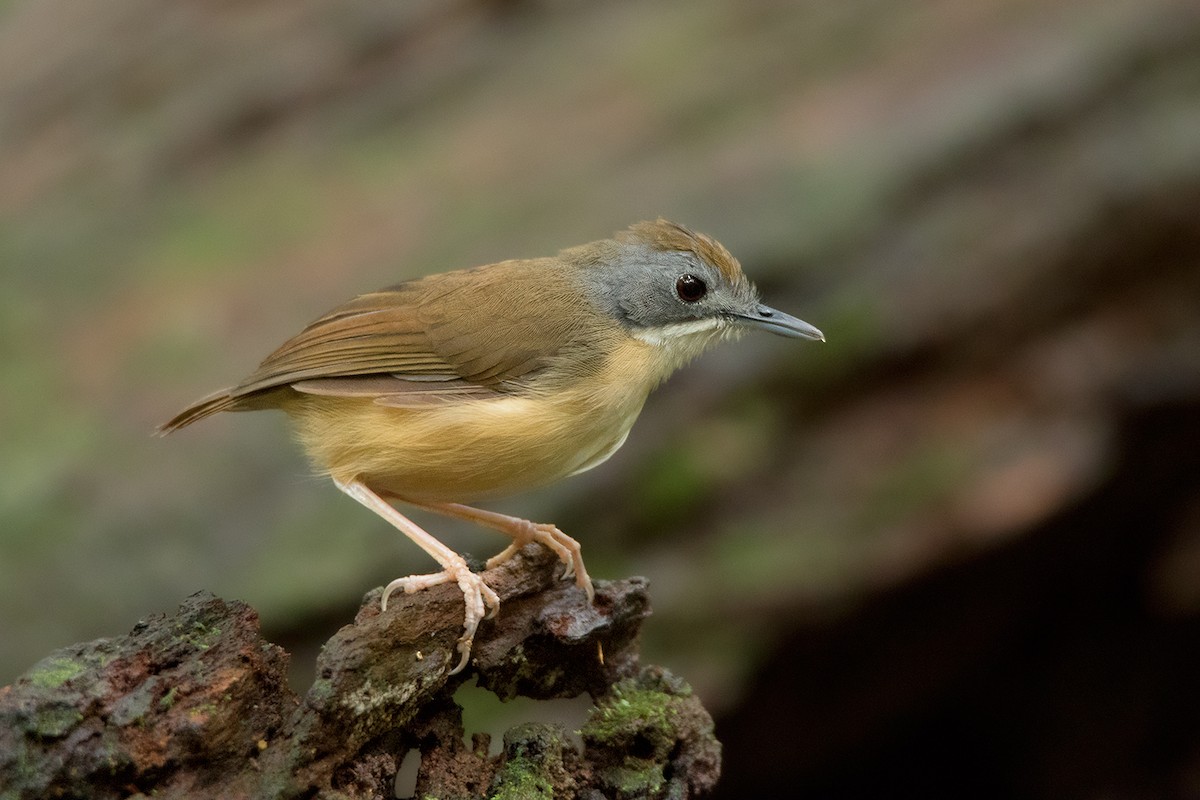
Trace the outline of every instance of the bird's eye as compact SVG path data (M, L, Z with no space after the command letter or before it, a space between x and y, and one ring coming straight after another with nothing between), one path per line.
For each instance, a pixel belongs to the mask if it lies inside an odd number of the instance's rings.
M707 287L704 280L692 274L684 274L677 279L675 286L676 292L678 297L685 302L690 303L695 303L704 297L707 292Z

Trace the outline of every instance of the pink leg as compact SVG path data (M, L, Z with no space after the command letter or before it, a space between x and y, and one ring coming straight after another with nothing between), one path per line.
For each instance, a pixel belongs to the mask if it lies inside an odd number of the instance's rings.
M455 503L431 503L413 500L388 493L398 500L446 516L471 522L493 529L513 538L513 543L500 553L488 560L486 566L490 569L508 560L528 542L533 541L540 543L556 554L564 564L563 578L574 577L576 583L586 594L590 603L594 598L594 587L583 563L580 544L551 524L535 523L519 518Z
M395 579L384 590L380 606L385 611L390 594L402 588L407 594L444 583L455 582L463 592L465 604L464 631L458 642L458 649L461 655L460 661L450 674L460 672L467 663L476 630L486 611L490 610L489 617L499 609L499 599L496 593L484 583L480 576L470 571L463 558L407 518L361 482L353 481L344 484L335 480L335 484L345 493L381 516L401 531L443 567L443 572Z

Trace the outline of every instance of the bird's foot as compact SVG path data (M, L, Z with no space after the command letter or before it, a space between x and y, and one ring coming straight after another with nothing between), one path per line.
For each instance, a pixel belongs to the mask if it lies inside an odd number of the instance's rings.
M574 578L576 585L584 591L590 604L594 599L594 588L583 561L580 543L551 524L530 522L523 520L517 520L523 523L512 544L500 553L489 559L485 564L488 569L496 567L512 558L524 545L531 541L541 544L555 553L564 565L562 579Z
M454 581L463 592L465 607L463 634L458 640L457 649L461 656L459 662L449 674L456 674L466 666L477 629L482 619L495 617L500 604L498 594L473 572L463 563L452 565L442 572L404 577L393 580L385 587L381 599L381 610L386 611L388 599L396 591L401 589L407 594Z

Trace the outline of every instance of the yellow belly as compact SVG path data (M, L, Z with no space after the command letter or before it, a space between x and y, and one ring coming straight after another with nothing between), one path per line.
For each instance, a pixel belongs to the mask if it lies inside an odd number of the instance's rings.
M315 465L343 483L358 479L371 488L415 500L467 503L539 487L601 463L622 444L645 399L644 391L598 403L594 398L558 393L554 398L510 397L440 404L416 408L395 408L374 403L371 399L298 395L282 405L295 422L298 435Z

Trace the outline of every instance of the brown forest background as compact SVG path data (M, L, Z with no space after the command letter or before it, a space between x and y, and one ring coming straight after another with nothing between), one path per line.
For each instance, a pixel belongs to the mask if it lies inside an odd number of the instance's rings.
M1189 0L674 2L105 2L9 2L0 4L0 684L8 682L55 646L117 632L203 588L253 604L271 638L293 649L297 682L305 682L313 647L350 619L365 589L428 566L412 546L309 472L277 415L227 415L168 440L151 439L152 428L195 397L238 379L285 337L342 299L407 277L511 257L543 255L661 214L715 235L737 255L771 302L823 328L824 347L753 336L708 355L655 394L626 447L603 468L500 507L558 524L581 540L594 576L648 575L656 610L645 631L645 657L687 678L716 716L726 751L726 796L787 789L823 798L902 790L961 797L1200 797L1200 214L1200 7ZM495 536L430 521L454 546L482 555L499 548Z

